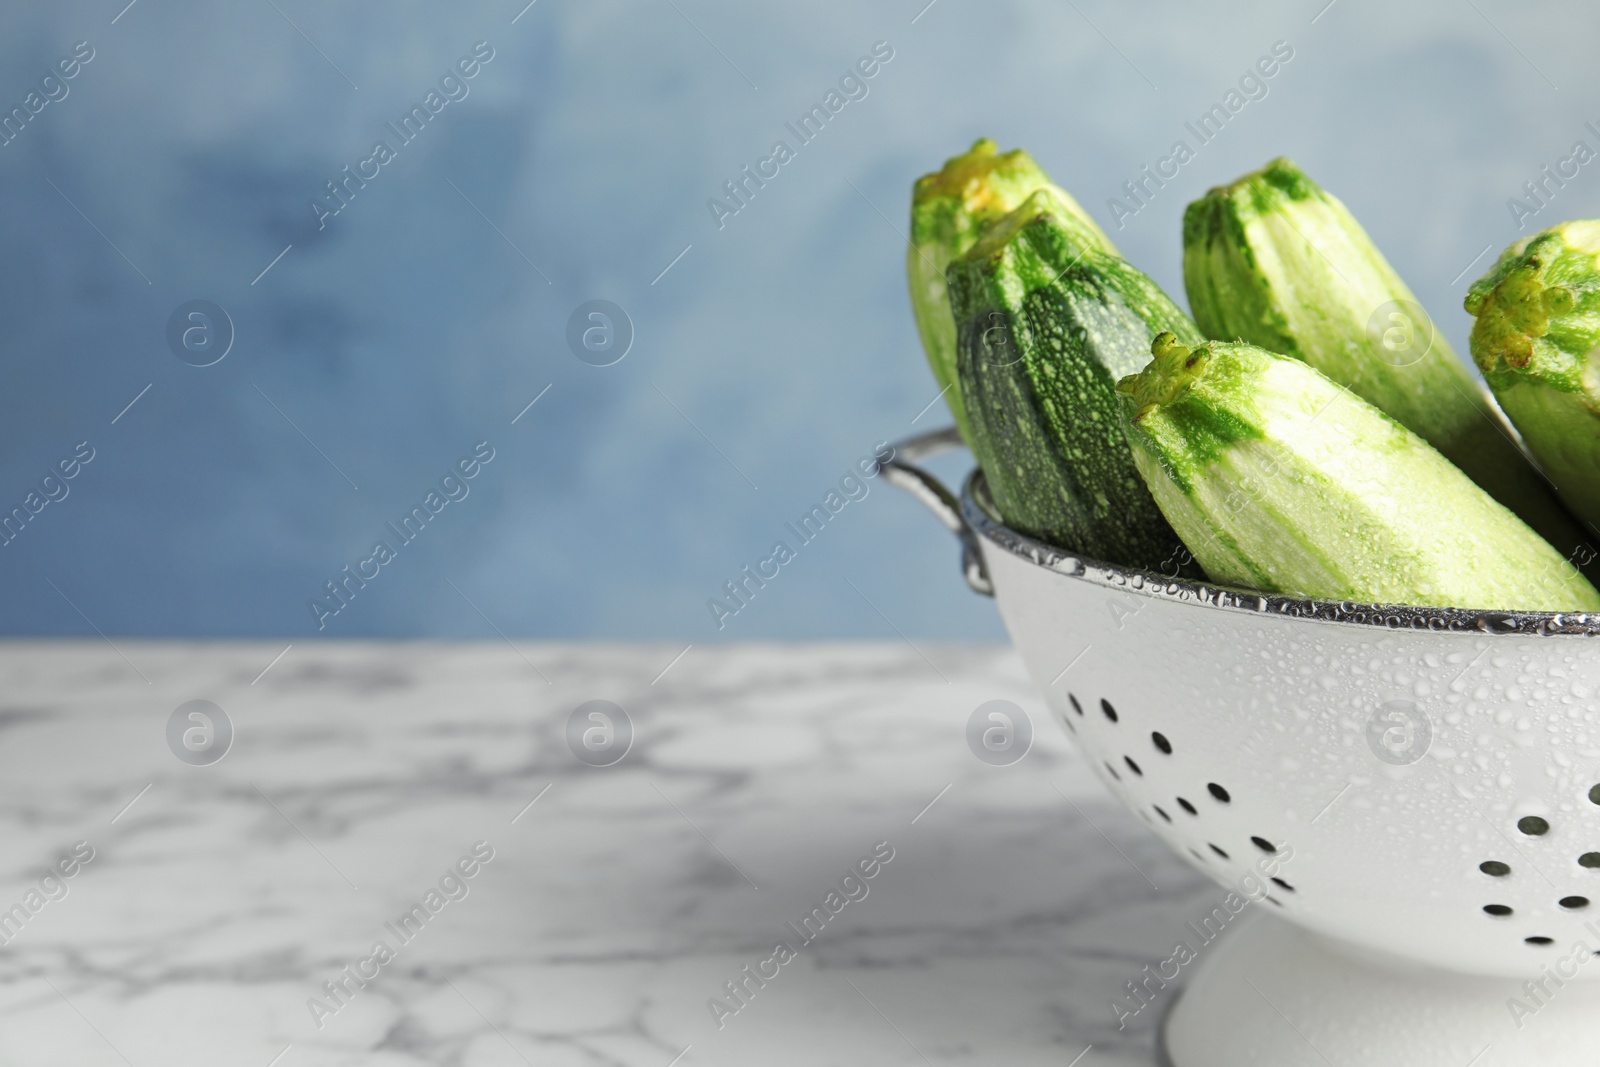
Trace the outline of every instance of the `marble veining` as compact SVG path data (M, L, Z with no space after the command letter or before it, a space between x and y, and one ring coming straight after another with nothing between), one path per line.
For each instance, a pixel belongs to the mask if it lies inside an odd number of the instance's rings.
M117 642L11 643L0 649L1 910L23 907L0 953L0 1067L415 1065L595 1067L909 1064L1149 1064L1160 1001L1120 1030L1110 1003L1225 894L1175 857L1109 797L1052 719L1009 648L899 644L694 646L664 673L683 646L336 643L295 646L262 675L281 645ZM1030 714L1036 738L1026 758L1006 768L984 764L966 748L967 716L987 699L1013 700ZM568 747L568 714L589 699L613 700L633 721L633 747L611 767L588 766ZM228 755L207 767L184 764L167 746L168 715L195 698L220 705L236 729ZM893 852L807 944L793 928L874 850ZM773 955L780 939L797 951L734 1011L724 987ZM24 901L50 868L83 841L94 857L52 884L35 912ZM393 953L364 985L342 976L382 940ZM403 929L394 924L433 889L442 906ZM438 887L474 848L493 857Z

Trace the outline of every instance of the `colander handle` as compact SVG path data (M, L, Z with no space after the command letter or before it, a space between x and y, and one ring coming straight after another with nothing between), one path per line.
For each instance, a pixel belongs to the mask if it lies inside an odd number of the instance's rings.
M887 482L911 494L939 519L962 543L961 563L964 576L969 588L982 595L993 596L993 586L985 567L976 536L962 517L958 500L941 481L915 464L923 459L964 446L958 430L952 426L899 441L893 445L894 457L882 465L882 473Z

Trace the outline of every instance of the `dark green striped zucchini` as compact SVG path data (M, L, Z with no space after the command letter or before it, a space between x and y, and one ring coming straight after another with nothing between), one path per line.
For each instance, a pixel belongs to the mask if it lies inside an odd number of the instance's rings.
M1165 329L1196 344L1202 340L1195 327L1149 278L1126 262L1085 240L1079 229L1061 215L1052 197L1042 191L998 222L948 270L949 299L958 326L957 373L969 420L970 444L983 471L999 518L1014 529L1097 560L1175 574L1198 574L1135 468L1123 432L1115 381L1148 363L1151 338Z
M1212 579L1269 592L1333 601L1470 608L1592 612L1600 609L1600 594L1551 546L1418 436L1303 362L1244 343L1208 342L1194 346L1164 334L1151 345L1155 358L1145 370L1120 382L1134 458L1164 513Z

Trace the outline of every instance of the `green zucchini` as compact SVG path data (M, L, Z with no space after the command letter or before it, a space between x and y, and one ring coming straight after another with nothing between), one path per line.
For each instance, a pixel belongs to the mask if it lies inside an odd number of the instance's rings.
M1304 363L1246 343L1208 342L1192 347L1165 333L1153 340L1151 365L1119 382L1133 456L1165 515L1213 580L1300 597L1334 601L1507 610L1600 611L1600 594L1551 546L1413 432Z
M948 270L949 298L958 327L957 371L969 418L969 440L1000 518L1014 529L1101 561L1176 574L1197 573L1133 465L1122 430L1116 380L1148 363L1150 338L1166 329L1198 343L1201 339L1192 323L1147 276L1085 239L1048 192L1040 191L998 222Z
M1499 402L1567 504L1592 529L1600 529L1600 220L1566 222L1512 245L1489 273L1470 288L1464 304L1476 319L1469 341L1472 354Z
M1213 189L1186 209L1183 228L1183 273L1191 311L1202 333L1214 340L1241 340L1305 362L1374 405L1434 446L1484 489L1564 551L1572 552L1585 541L1582 532L1523 453L1467 368L1350 212L1288 160L1281 158L1227 186Z
M972 248L987 225L1019 207L1031 194L1043 190L1051 199L1063 226L1071 228L1082 242L1116 253L1110 241L1070 195L1052 183L1041 167L1022 149L1000 154L993 140L981 139L966 153L947 160L942 170L922 176L914 185L911 214L911 236L907 259L907 271L914 317L931 368L964 439L970 443L969 421L956 377L956 331L947 294L945 273L950 262Z

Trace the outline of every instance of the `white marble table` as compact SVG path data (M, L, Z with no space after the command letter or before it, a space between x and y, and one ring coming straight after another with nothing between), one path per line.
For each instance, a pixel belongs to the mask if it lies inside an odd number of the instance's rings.
M21 904L0 954L0 1064L6 1067L379 1065L711 1067L885 1064L1069 1065L1151 1064L1154 1010L1119 1032L1109 1001L1224 894L1165 851L1135 818L1116 807L1050 719L1010 650L896 645L694 647L652 684L682 646L297 644L256 681L281 644L12 643L2 647L0 916ZM1031 713L1037 737L1027 757L1007 768L984 764L966 748L965 721L979 703L1010 699ZM632 750L609 768L580 763L566 739L570 711L595 697L620 704L637 728ZM230 752L210 766L181 763L165 739L170 713L193 698L215 701L236 728ZM807 945L791 929L873 848L894 853ZM747 965L777 973L720 1024L708 1005ZM447 883L434 914L424 896L477 841L494 856ZM48 867L82 841L94 856L34 896ZM373 977L335 1000L322 989L349 965ZM425 922L405 943L388 927L416 903ZM791 961L768 963L780 938L797 948ZM372 962L380 938L394 958Z

